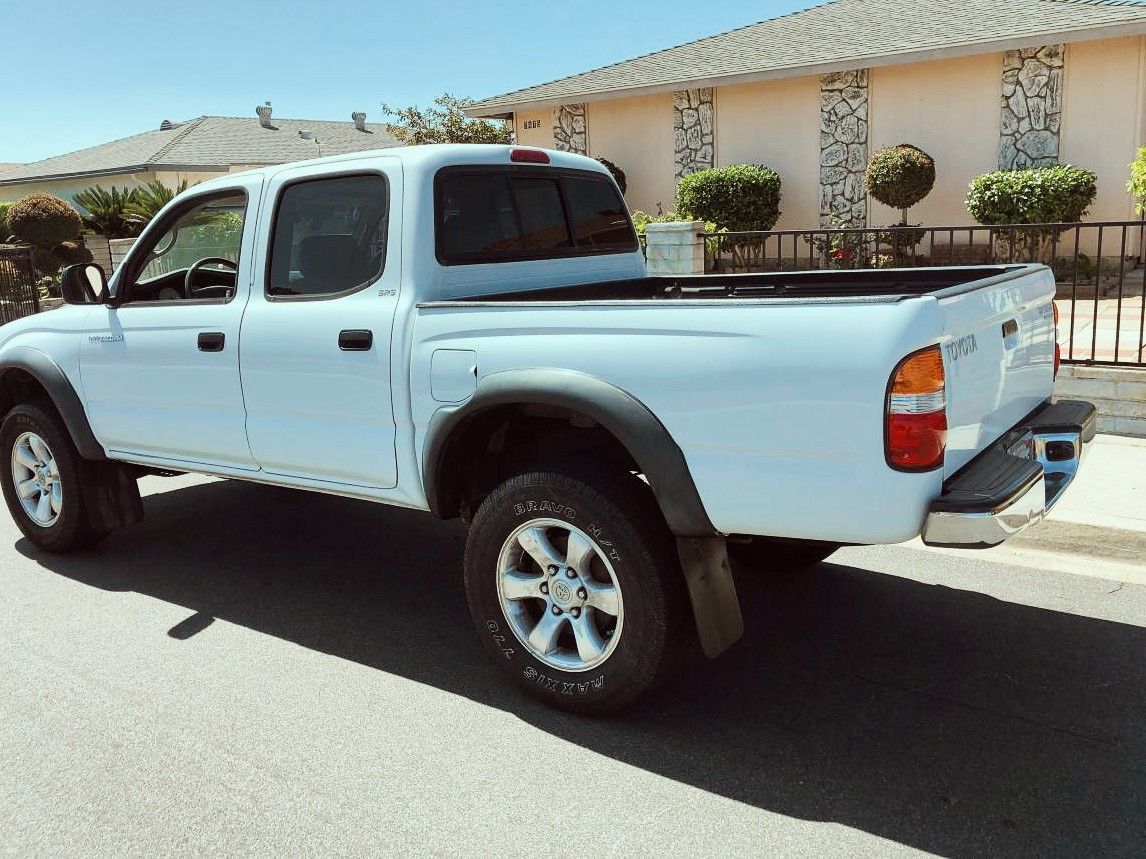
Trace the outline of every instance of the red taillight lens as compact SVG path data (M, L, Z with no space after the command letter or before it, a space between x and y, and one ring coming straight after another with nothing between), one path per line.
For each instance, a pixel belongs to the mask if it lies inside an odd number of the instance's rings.
M947 432L945 374L940 347L932 346L908 356L896 368L889 383L886 412L886 460L891 467L904 471L928 471L943 465Z
M537 149L519 148L513 148L510 152L510 161L516 163L527 163L550 164L550 157L545 151Z

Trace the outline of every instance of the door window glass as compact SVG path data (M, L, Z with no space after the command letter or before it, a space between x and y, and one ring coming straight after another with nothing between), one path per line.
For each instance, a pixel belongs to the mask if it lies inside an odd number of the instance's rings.
M386 249L388 200L386 180L379 174L303 181L289 186L282 193L276 215L270 257L267 290L269 295L283 297L310 297L335 295L355 290L377 279L384 267Z
M129 300L133 302L163 300L208 299L229 300L235 293L239 255L246 213L247 199L245 192L237 191L206 197L181 214L154 239L150 240L137 274L131 280Z

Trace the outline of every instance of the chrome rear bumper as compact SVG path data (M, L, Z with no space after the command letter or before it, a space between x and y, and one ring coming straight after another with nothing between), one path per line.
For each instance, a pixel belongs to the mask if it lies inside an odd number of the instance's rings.
M1087 446L1095 434L1096 411L1094 405L1083 401L1068 400L1048 404L1013 429L945 483L943 494L933 502L922 531L922 539L926 545L970 548L983 548L997 545L1043 519L1077 474Z

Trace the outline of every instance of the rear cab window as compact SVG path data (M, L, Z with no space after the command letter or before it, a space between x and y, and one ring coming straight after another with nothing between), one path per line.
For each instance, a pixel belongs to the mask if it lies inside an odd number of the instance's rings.
M443 168L435 178L435 244L438 261L447 266L559 258L600 254L637 252L638 244L626 206L614 183L607 176L593 172L555 168L502 166Z

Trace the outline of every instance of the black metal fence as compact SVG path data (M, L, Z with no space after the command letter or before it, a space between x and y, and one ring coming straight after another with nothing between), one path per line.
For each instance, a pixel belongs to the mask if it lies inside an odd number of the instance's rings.
M39 293L31 249L23 246L8 246L0 245L0 325L40 311Z
M1064 362L1146 366L1146 301L1143 296L1143 241L1146 236L1146 222L1136 220L1078 223L1060 223L1011 226L903 226L872 228L848 227L828 229L702 234L706 244L706 271L721 273L843 269L899 268L1038 262L1050 266L1058 284L1056 302L1060 315L1059 333Z

